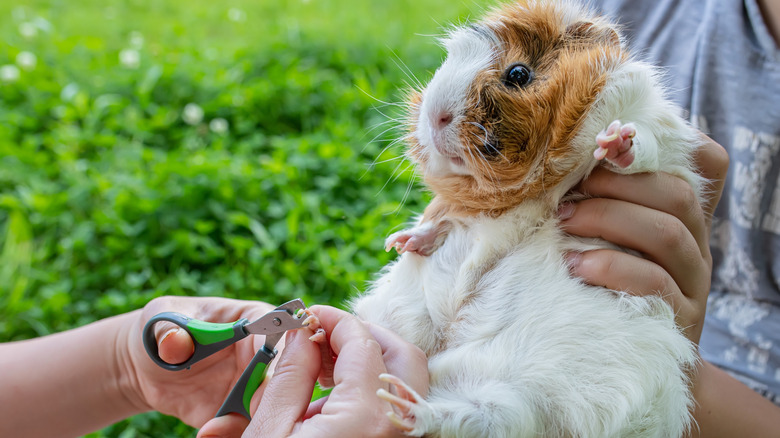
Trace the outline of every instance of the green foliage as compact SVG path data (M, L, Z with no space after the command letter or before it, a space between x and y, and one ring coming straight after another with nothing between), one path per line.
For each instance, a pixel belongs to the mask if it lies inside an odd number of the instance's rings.
M429 77L443 56L431 35L440 33L439 23L462 20L481 9L475 3L438 0L396 0L385 2L358 0L235 1L117 0L10 0L0 5L0 341L19 340L64 330L137 308L159 295L215 295L280 303L299 296L308 304L326 303L338 306L358 290L393 256L382 251L384 237L422 209L427 197L415 183L409 163L401 161L402 145L386 148L403 130L387 119L403 117L403 109L383 102L402 102L405 85ZM192 435L191 428L158 414L144 414L89 436L146 437Z

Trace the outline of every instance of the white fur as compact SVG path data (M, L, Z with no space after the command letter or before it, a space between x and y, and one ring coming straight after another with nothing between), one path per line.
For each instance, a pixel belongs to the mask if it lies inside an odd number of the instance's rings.
M429 171L433 174L445 174L449 173L468 174L466 167L454 164L445 154L455 155L461 152L453 149L462 148L458 140L454 127L460 122L459 118L465 111L466 96L477 74L489 67L493 61L494 54L492 42L470 29L458 28L452 31L447 38L442 41L449 54L424 91L419 120L414 134L424 149L424 154L428 155ZM454 119L446 129L440 129L436 125L436 120L444 113L452 115Z
M580 242L561 232L553 211L567 191L598 164L592 157L596 134L615 119L636 123L635 162L624 173L662 170L686 178L701 197L703 181L691 170L690 155L698 143L697 133L678 116L678 111L660 95L657 72L647 64L631 61L614 71L573 143L572 159L581 164L564 183L548 192L546 198L529 201L498 217L448 218L453 224L442 246L427 258L408 252L386 267L367 293L352 304L359 317L390 328L428 353L431 388L427 399L414 407L415 429L409 434L454 437L679 437L690 427L692 402L686 374L696 363L695 346L682 335L671 309L659 296L638 297L585 284L571 277L562 255L569 249L606 245ZM441 70L467 68L469 78L490 58L481 53L481 40L473 31L461 39L457 32L454 44L474 44L474 59L448 59ZM433 105L451 105L439 91ZM460 90L466 85L447 82L449 89Z

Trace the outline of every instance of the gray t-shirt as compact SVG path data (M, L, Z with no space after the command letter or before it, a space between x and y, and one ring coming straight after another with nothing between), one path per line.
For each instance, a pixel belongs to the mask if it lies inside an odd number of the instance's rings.
M728 150L731 162L722 200L716 211L711 242L714 261L712 285L700 348L702 357L724 369L774 402L780 403L780 50L766 27L755 0L669 0L647 1L625 0L594 0L593 5L622 24L629 42L640 56L664 68L673 99L687 111L691 121Z

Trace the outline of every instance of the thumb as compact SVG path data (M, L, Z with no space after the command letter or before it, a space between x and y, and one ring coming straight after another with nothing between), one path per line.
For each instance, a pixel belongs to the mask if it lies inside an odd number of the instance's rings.
M229 414L223 416L214 418L208 421L199 431L196 438L237 438L241 436L247 426L247 421L242 415L236 414Z
M188 360L192 355L194 351L194 344L190 336L186 331L171 323L165 322L156 323L155 330L156 338L159 339L158 344L158 353L161 359L166 362L172 364L179 364Z
M263 393L262 398L249 426L246 430L244 437L261 437L265 438L290 436L297 422L303 419L311 400L313 389L320 371L320 348L307 338L312 333L304 328L286 333L286 346L280 356L273 375L270 379Z

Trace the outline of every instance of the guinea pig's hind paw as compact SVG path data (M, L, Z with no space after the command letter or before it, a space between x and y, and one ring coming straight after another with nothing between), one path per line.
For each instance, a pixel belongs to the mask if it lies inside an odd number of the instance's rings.
M398 395L393 394L384 389L377 390L377 396L391 404L395 410L387 413L389 419L393 425L407 434L414 436L421 436L425 431L420 429L420 423L425 414L430 408L426 402L410 387L398 377L388 374L380 374L379 379L394 386Z
M636 134L636 130L635 125L631 123L623 124L617 119L609 125L607 129L602 131L597 135L596 140L598 147L594 152L594 156L598 161L605 158L618 167L625 168L634 162L634 154L632 150L633 140Z

